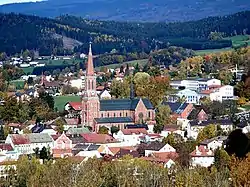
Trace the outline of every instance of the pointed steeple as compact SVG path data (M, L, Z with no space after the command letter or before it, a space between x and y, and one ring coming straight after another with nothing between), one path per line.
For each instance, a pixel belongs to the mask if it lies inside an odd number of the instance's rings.
M94 74L94 67L93 63L92 48L91 43L90 41L89 47L89 51L87 64L86 71L86 76L93 76Z

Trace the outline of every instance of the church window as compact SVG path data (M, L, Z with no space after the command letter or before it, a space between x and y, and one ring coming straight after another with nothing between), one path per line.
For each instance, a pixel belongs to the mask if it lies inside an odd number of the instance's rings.
M101 115L102 119L103 117L103 112Z
M126 116L127 118L128 114L126 111Z
M94 90L94 81L92 79L92 90Z
M88 89L92 89L90 87L90 79L88 82Z
M122 117L122 113L120 113L120 117Z
M109 117L109 113L107 113L107 117Z
M148 112L148 116L150 119L151 115L150 114L152 113Z
M114 112L114 117L116 117L116 114Z

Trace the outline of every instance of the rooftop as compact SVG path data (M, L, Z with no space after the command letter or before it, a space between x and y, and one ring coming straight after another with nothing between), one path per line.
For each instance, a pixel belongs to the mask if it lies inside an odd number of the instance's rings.
M105 124L106 123L132 123L133 121L134 120L130 117L113 117L111 118L95 118L95 121L100 124L101 123Z

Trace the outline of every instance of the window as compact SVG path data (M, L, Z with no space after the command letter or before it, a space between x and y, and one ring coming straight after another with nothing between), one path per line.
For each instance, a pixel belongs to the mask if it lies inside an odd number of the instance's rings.
M103 117L103 112L101 115L102 119Z
M109 113L108 112L107 117L109 117Z
M88 89L92 89L90 87L90 79L88 82Z
M116 117L116 114L114 112L114 117Z
M120 117L122 117L122 113L120 113Z
M126 118L128 115L126 111L126 113Z
M151 117L150 113L151 114L149 110L148 115L149 119Z
M92 90L94 90L94 81L92 79Z

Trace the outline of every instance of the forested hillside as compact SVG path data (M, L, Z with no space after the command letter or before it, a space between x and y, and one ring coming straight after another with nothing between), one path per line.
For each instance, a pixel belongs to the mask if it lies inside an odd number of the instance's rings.
M220 17L214 17L203 19L198 21L171 23L136 23L124 22L88 20L82 18L70 16L62 16L55 19L42 18L34 16L11 14L0 14L0 52L5 52L8 54L14 54L26 49L38 49L41 55L50 55L52 52L58 55L69 54L75 52L87 52L88 44L90 37L93 43L93 50L95 54L100 54L113 52L123 54L129 52L143 52L148 53L153 50L157 49L166 48L169 46L178 46L195 50L204 49L214 49L218 48L231 47L232 41L223 37L240 34L248 34L250 31L250 11L245 11L230 16ZM64 45L62 35L68 38L74 39L77 47L73 51Z
M148 21L152 22L159 21L169 22L178 21L185 21L196 20L211 16L221 16L235 13L240 11L249 10L250 4L249 0L198 0L185 0L187 1L179 0L69 0L45 0L47 1L34 3L20 3L0 6L0 12L5 12L7 13L12 12L36 15L46 17L55 17L66 14L83 17L89 19L107 20L126 21Z

